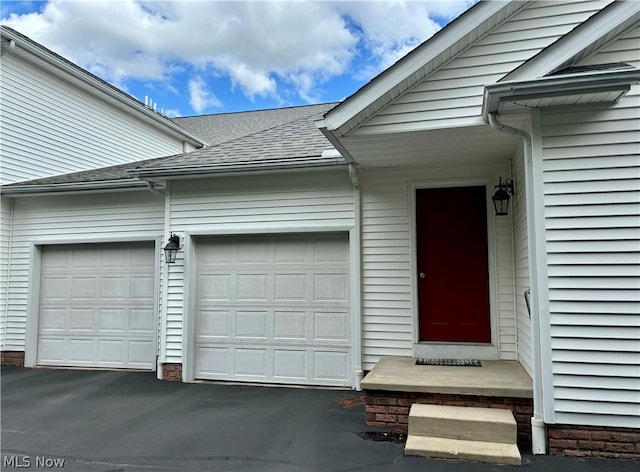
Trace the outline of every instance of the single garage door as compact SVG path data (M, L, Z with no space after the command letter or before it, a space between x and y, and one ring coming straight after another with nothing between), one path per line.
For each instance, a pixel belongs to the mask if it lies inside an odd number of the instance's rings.
M129 243L97 245L93 244L49 246L42 249L37 361L39 365L147 369L153 370L155 366L155 340L156 326L154 314L154 248L152 244Z
M318 385L349 386L350 382L351 347L350 340L349 260L347 234L314 234L211 238L197 241L197 321L195 345L195 377L199 379Z

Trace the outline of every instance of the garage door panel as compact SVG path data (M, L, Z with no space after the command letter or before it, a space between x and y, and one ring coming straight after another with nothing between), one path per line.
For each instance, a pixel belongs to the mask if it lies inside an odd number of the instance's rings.
M209 239L198 241L196 247L198 265L196 333L196 378L241 380L328 385L349 385L349 380L350 338L350 327L348 241L346 235L302 235L290 236L275 235ZM333 353L324 357L315 351ZM327 366L332 362L339 364L333 367Z
M155 367L155 339L156 335L155 318L154 286L155 256L152 244L134 244L130 247L112 244L99 245L91 244L72 246L52 246L43 248L42 257L41 293L38 335L37 362L42 365L110 367L151 369Z
M69 321L68 328L70 333L77 334L85 333L91 335L93 335L96 330L96 308L71 308L69 311Z
M349 282L347 274L341 273L336 274L326 273L314 274L314 300L320 302L327 302L331 301L340 302L348 302L349 292Z
M349 338L349 317L347 311L343 312L314 312L314 335L313 339L317 341L339 341L348 342Z
M298 381L307 381L307 373L309 370L308 361L308 351L302 350L274 349L274 362L273 360L274 370L273 377L276 379Z
M348 377L348 354L344 352L320 351L314 351L314 378L327 381L338 381L336 382L346 381Z
M308 322L307 324L308 312L306 311L281 311L274 311L274 340L292 340L296 342L310 338L307 331Z
M236 321L236 325L235 334L236 338L267 339L268 335L267 330L267 311L246 311L238 310L235 317Z

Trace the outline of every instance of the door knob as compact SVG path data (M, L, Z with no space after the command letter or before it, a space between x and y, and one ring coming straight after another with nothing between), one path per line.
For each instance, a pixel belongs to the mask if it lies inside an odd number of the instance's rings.
M420 278L423 279L426 277L426 274L423 272L422 271L419 275Z

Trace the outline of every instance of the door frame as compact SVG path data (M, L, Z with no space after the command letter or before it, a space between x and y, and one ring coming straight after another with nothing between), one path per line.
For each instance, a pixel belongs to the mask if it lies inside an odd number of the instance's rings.
M484 360L497 360L499 356L499 344L497 294L497 271L495 229L495 215L492 209L491 197L493 188L492 179L453 180L443 180L435 182L409 182L410 245L410 263L411 267L410 280L413 315L412 335L413 341L413 355L417 358L454 358L463 359L476 358ZM418 285L417 266L417 226L416 191L421 189L438 188L469 187L470 186L482 186L486 187L487 235L487 244L489 295L489 305L491 340L490 344L480 343L458 342L453 343L431 342L419 342L419 333Z

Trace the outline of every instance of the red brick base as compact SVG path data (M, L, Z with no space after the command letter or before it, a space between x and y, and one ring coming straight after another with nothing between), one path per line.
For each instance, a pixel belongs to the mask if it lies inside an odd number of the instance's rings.
M570 425L547 425L549 455L587 457L596 457L630 459L640 460L640 429L634 428L616 428Z
M372 426L388 427L401 432L408 432L408 417L410 406L414 403L419 403L456 406L501 408L510 409L513 413L517 423L518 435L517 440L520 450L524 452L531 452L531 418L533 414L533 402L532 398L496 397L426 393L412 393L384 391L366 391L366 399L365 416L366 424Z
M182 364L176 363L166 363L162 365L162 379L168 381L182 381Z
M25 353L22 351L0 351L0 364L5 366L9 366L24 367L24 363Z

